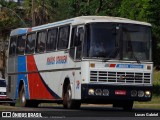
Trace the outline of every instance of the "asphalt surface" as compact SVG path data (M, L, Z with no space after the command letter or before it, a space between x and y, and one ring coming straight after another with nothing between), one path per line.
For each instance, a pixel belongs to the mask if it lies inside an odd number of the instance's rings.
M82 105L80 109L78 110L64 109L62 108L64 107L56 105L58 106L40 106L37 108L31 108L19 107L16 109L12 109L11 111L12 117L17 118L21 118L21 115L20 117L17 115L22 114L32 114L37 113L39 119L40 118L45 119L50 119L54 120L56 119L77 120L118 120L151 120L151 119L155 120L159 120L160 118L160 110L156 109L142 109L133 108L133 110L131 111L124 111L123 109L117 108L113 108L112 106L100 105L102 106L96 105ZM25 118L26 117L22 118L25 119ZM28 119L27 117L26 119Z

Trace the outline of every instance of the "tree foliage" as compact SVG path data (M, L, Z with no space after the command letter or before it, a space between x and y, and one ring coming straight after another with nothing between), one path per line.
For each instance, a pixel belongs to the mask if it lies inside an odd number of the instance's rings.
M147 14L148 22L152 24L152 31L153 47L153 56L154 64L156 67L156 68L160 69L160 4L159 0L150 0L149 3L148 10Z
M120 16L123 17L130 18L130 19L143 21L147 21L147 16L146 16L148 12L148 10L147 12L149 5L149 1L151 0L123 0L121 3L120 10L119 8Z
M154 61L155 65L160 66L160 53L159 55L160 49L160 4L159 0L35 0L35 9L34 11L37 25L38 25L46 23L70 18L78 16L93 15L115 16L119 17L123 17L135 20L143 21L148 22L152 24L152 31L153 37L152 37L154 42L153 44ZM10 29L14 28L16 25L17 27L22 26L22 25L18 19L12 14L14 13L3 9L3 11L0 11L0 28L1 30ZM25 12L25 13L22 17L30 23L29 26L31 26L32 18L31 10L32 6L32 0L24 0L23 8ZM11 2L5 2L5 0L0 0L0 4L9 8L13 9L13 11L17 12L16 9L17 5Z
M69 10L70 16L75 17L75 16L90 15L106 15L117 16L118 14L119 5L122 0L69 0Z
M0 0L0 6L1 4L0 13L0 29L1 37L3 36L4 38L7 33L8 35L8 33L11 29L15 28L20 25L20 23L18 19L15 14L16 14L16 10L17 6L15 3L11 2L5 2L5 0Z
M53 21L54 18L52 17L55 16L56 12L55 8L57 5L57 0L35 0L35 8L33 12L34 12L35 20L36 25L39 25L47 23L51 21ZM23 6L26 14L26 18L27 17L29 21L32 21L32 16L31 18L32 14L32 1L30 0L25 0Z

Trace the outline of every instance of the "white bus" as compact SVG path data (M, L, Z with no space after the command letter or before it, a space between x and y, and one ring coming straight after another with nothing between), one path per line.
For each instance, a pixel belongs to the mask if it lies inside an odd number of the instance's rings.
M99 16L83 16L61 21L47 24L30 28L19 28L12 31L10 35L10 41L9 48L7 73L8 75L8 85L7 90L9 97L16 101L20 101L21 106L28 106L37 107L39 103L48 102L52 102L63 103L64 108L73 108L75 109L80 107L81 103L93 103L113 104L114 107L121 107L127 110L131 110L133 106L134 101L150 101L152 96L152 85L153 67L152 56L151 24L117 17Z

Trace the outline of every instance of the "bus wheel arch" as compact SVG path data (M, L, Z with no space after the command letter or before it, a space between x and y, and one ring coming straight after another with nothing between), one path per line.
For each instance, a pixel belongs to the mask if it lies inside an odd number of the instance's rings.
M18 88L18 96L23 86L25 85L23 80L20 80L20 83L19 83L19 88ZM19 97L19 96L18 97Z
M64 108L71 109L79 109L80 108L80 104L81 104L79 100L73 100L72 97L72 90L69 78L67 78L64 80L63 89L62 97L63 99L63 104Z
M18 94L19 99L18 97L20 104L21 107L25 107L27 103L26 96L25 97L26 93L25 88L25 84L23 80L21 80L19 85Z
M21 107L38 107L39 103L38 101L34 100L32 100L26 99L26 93L25 84L23 80L21 80L19 85L18 94L19 99L18 97L19 100L18 101Z
M71 83L70 82L69 78L65 78L63 85L62 97L64 100L64 96L67 90L67 86Z

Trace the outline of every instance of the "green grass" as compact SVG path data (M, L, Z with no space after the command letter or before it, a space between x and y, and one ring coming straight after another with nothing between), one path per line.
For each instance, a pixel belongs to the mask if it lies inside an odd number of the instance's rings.
M135 102L135 104L159 104L160 106L160 97L158 96L153 96L151 101L145 102Z
M160 71L154 70L153 77L153 96L151 101L147 102L134 102L134 108L143 108L156 109L160 109Z
M151 109L156 109L160 110L160 96L153 96L151 101L147 102L134 102L134 108L137 108L148 109L146 108Z
M153 77L153 96L151 101L147 102L135 102L134 104L134 108L143 108L156 109L160 109L160 71L154 70Z
M0 111L11 111L22 110L19 108L7 105L0 105Z
M154 70L153 79L153 83L154 85L159 84L160 86L160 71Z
M160 110L160 104L156 105L158 104L134 104L133 108L144 109L151 109L156 110L154 109L159 110Z
M153 79L153 95L156 96L160 96L160 71L154 70Z

